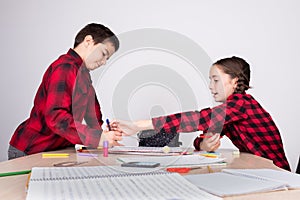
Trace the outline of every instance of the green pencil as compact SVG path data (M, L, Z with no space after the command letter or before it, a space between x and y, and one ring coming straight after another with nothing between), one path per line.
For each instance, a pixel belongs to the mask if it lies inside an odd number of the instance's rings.
M10 176L19 175L27 174L31 172L31 170L23 170L25 171L20 171L10 172L0 173L0 177Z

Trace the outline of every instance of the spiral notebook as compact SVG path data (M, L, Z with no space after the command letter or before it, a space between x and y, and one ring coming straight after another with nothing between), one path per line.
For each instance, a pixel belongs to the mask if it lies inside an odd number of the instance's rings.
M227 196L246 194L252 193L291 189L300 188L300 175L286 171L282 171L270 169L223 169L222 172L212 173L208 174L204 174L188 175L184 176L186 179L201 189L206 191L212 194L217 195L222 197Z
M224 158L209 158L204 156L198 155L185 155L183 156L168 156L164 157L158 156L149 156L129 157L118 157L117 159L122 162L156 162L161 164L159 165L165 167L172 166L202 166L218 164L226 165L226 163L222 162L226 159Z
M162 170L145 168L137 168L113 166L93 166L89 167L36 167L32 168L32 173L29 184L27 196L26 200L65 199L84 200L103 199L107 200L114 199L126 199L130 200L139 199L211 199L221 199L204 191L203 191L183 178L180 174L167 172Z
M174 155L178 155L184 152L191 151L190 149L178 147L168 147L167 151L163 149L165 148L163 147L153 147L135 146L115 146L110 148L109 149L109 153L120 154L128 154L147 155L156 155L163 156Z

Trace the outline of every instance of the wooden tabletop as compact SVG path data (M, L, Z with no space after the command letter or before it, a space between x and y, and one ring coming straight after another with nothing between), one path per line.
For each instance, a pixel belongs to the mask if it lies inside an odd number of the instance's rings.
M87 166L120 165L120 163L116 159L121 156L135 156L137 155L111 154L107 157L103 157L101 150L93 151L89 152L92 154L97 154L97 157L83 156L79 156L73 148L71 148L62 150L50 152L46 153L69 153L69 157L65 158L42 158L42 153L32 155L2 162L0 162L0 173L16 171L29 170L33 167L49 167L55 164L67 161L71 161L84 162L78 166ZM220 149L221 156L226 158L226 165L215 166L211 165L211 169L214 173L220 171L224 168L265 168L282 170L273 164L271 160L270 160L247 153L233 154L233 150L227 149ZM14 176L0 177L0 199L7 199L22 200L26 199L26 184L28 177L27 173L24 175L18 175ZM226 199L254 199L258 200L263 199L299 199L300 195L300 190L290 190L286 191L278 191L255 194L234 196L223 198ZM209 173L207 167L202 167L190 171L189 174L205 173Z

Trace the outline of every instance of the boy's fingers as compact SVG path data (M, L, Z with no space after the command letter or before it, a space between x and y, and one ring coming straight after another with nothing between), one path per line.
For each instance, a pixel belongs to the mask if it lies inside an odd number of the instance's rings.
M119 131L114 131L115 136L122 136L122 133Z
M121 141L122 140L122 136L116 136L116 134L113 138L114 141Z

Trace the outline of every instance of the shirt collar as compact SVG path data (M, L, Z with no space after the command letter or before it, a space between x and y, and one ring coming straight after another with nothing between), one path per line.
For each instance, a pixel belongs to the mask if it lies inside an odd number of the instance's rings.
M90 83L92 83L91 77L89 71L85 66L82 59L74 50L70 48L68 52L66 53L70 56L74 58L76 65L78 68L79 69L83 71L83 73L87 74L87 77Z
M78 67L78 68L83 64L83 60L82 59L74 50L70 48L68 52L67 53L68 55L74 58L75 62Z
M242 93L234 93L230 95L227 99L228 100L232 100L234 97L241 98L241 97L246 95L246 93L244 92Z

